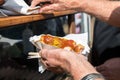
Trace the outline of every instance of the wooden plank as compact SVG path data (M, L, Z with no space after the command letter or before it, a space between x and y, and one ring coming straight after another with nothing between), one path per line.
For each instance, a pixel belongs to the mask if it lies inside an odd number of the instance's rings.
M73 14L77 13L78 12L71 10L66 11L54 12L50 14L44 14L46 13L42 14L33 15L29 15L25 16L27 15L23 16L12 16L1 18L0 19L0 28L4 28L9 27L13 25L16 25L30 22L41 20L52 18L66 15Z

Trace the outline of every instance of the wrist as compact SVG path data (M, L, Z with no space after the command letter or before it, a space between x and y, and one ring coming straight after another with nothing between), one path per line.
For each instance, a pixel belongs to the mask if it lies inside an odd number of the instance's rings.
M79 80L105 80L105 78L99 73L93 73L89 74L85 76L81 79Z

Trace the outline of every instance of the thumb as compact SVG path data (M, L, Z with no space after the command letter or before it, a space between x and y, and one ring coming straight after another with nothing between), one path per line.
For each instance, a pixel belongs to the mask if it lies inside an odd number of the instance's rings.
M59 8L58 4L47 4L49 5L44 5L40 10L40 12L51 12L56 11L60 11Z
M33 8L38 4L41 2L32 0L30 7Z

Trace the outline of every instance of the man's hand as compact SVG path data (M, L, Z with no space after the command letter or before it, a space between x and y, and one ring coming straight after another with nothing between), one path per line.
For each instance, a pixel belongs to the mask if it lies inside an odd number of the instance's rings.
M31 2L31 7L34 7L42 2L46 2L50 1L51 3L51 0L30 0Z
M52 71L55 72L65 72L69 73L73 76L74 80L81 80L85 75L93 73L98 73L93 66L90 65L92 64L88 64L90 63L86 60L85 56L84 56L80 54L79 55L73 52L61 49L49 49L51 50L47 49L42 49L40 53L41 57L42 64L43 63L46 67L47 69Z
M61 10L77 10L80 9L80 7L82 7L86 5L84 3L89 0L32 0L32 2L31 2L31 7L34 7L40 3L42 2L48 2L49 1L51 4L50 4L49 5L47 4L47 6L45 5L42 6L42 8L40 8L40 12L53 12L53 11L61 11ZM82 9L82 8L81 9Z
M4 4L5 1L4 0L0 0L0 6Z
M105 62L105 63L101 65L96 67L97 71L101 73L102 75L103 73L103 77L104 75L106 79L109 80L120 80L120 58L112 58L114 59L110 59Z

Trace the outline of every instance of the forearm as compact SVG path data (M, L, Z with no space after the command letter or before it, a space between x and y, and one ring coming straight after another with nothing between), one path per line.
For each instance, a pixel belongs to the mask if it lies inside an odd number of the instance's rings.
M120 19L120 1L112 1L102 0L104 1L98 0L89 0L91 1L86 1L83 6L83 10L82 8L83 12L85 12L98 18L103 21L108 23L112 25L120 27L120 21L119 23Z

